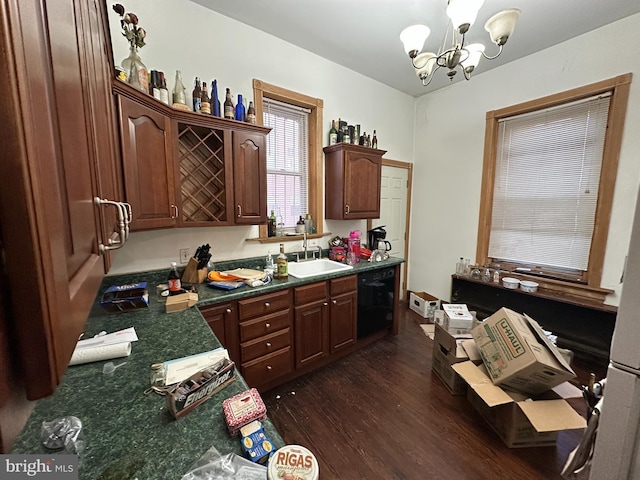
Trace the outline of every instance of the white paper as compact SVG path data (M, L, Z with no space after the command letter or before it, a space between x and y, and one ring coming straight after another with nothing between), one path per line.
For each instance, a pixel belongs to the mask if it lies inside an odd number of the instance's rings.
M75 349L92 348L102 346L112 345L120 343L128 343L139 340L133 326L129 328L125 329L108 334L98 335L92 338L78 341Z
M165 385L171 385L182 381L188 378L192 375L205 368L218 362L224 358L229 359L228 351L221 347L214 350L164 362L165 378Z
M121 343L106 345L100 345L92 347L78 348L75 349L69 364L70 366L75 365L107 360L129 356L131 352L131 342L119 342Z

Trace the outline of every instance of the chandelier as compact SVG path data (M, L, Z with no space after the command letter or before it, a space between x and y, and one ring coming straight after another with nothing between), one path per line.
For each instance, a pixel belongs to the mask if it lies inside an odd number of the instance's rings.
M466 80L470 79L472 73L483 56L490 60L497 58L502 52L503 48L514 29L521 12L519 9L509 9L501 11L490 18L485 24L485 29L489 34L492 42L498 46L498 52L492 56L487 56L484 51L485 47L482 43L465 44L465 35L475 20L484 0L449 0L446 12L450 20L445 33L442 44L438 53L428 52L420 53L426 40L430 33L429 27L422 25L415 25L408 27L401 32L400 38L404 45L405 52L409 55L417 75L425 86L431 84L435 71L444 67L448 68L447 74L452 81L459 66ZM447 48L447 39L451 40Z

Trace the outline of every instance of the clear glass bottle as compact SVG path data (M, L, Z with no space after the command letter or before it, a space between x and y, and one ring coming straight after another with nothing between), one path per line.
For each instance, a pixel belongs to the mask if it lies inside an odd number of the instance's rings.
M181 72L178 70L176 70L175 85L173 91L173 103L175 104L186 105L186 89L182 81Z
M478 265L477 264L473 264L471 267L471 271L470 275L472 279L477 279L477 280L481 279L481 271Z
M482 280L486 282L491 282L492 279L490 270L488 265L485 265L483 268L482 276Z
M165 376L164 367L163 363L155 363L151 365L150 386L160 387L164 386L165 382Z
M499 284L500 282L500 265L496 263L492 278L493 282Z
M127 74L127 83L140 90L148 94L149 87L148 72L147 68L140 58L137 52L137 47L131 45L129 56L127 57L121 62L121 66Z
M456 274L459 275L463 275L464 273L464 261L463 257L460 257L458 262L456 264Z

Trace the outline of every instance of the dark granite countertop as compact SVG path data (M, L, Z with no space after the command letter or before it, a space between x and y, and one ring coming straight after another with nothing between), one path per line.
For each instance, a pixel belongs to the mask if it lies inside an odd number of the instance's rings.
M235 381L179 420L173 419L166 409L166 398L155 393L144 393L149 386L151 364L207 351L219 347L220 343L196 308L166 315L163 303L156 302L155 285L166 282L167 268L160 271L105 277L85 328L85 338L89 338L104 330L109 333L133 326L139 338L132 346L130 357L113 360L117 364L127 361L111 375L101 373L105 361L69 367L54 395L39 401L14 445L12 453L46 453L40 443L41 422L72 415L82 419L86 448L80 459L79 478L88 480L121 479L178 479L213 445L222 454L233 452L242 455L239 438L228 435L222 409L223 400L248 388L239 372ZM234 300L304 284L399 264L405 260L392 257L380 263L360 262L352 270L301 280L291 276L286 280L275 280L266 286L225 291L198 284L199 306ZM98 304L102 293L108 286L147 280L150 297L149 308L118 314L106 314ZM239 261L215 264L218 270L228 270L239 267L263 269L264 259L246 259ZM277 448L283 445L283 441L271 422L267 418L264 428Z

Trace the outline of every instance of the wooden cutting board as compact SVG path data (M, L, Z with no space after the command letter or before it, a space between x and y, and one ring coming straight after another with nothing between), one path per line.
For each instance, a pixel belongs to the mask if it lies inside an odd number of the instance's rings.
M242 268L231 270L220 272L227 275L232 275L239 278L246 280L262 279L266 274L262 271L252 269Z

